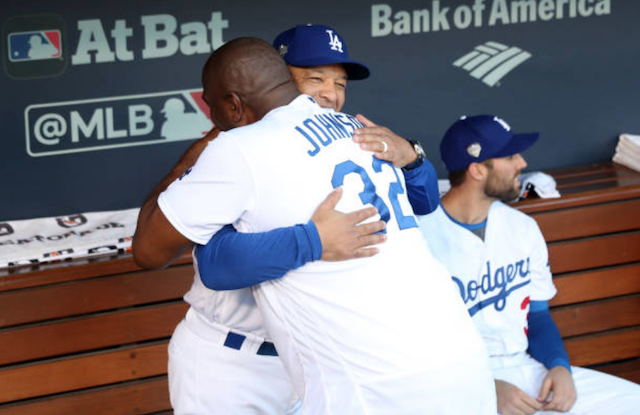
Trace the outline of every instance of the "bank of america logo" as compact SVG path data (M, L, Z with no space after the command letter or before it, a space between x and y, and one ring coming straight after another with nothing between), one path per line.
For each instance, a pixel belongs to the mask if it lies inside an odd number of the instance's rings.
M510 47L497 42L489 41L484 44L476 46L474 50L461 57L454 62L452 66L460 67L469 73L473 77L481 80L487 85L491 87L495 86L501 79L514 69L532 56L529 52L524 51L517 47Z

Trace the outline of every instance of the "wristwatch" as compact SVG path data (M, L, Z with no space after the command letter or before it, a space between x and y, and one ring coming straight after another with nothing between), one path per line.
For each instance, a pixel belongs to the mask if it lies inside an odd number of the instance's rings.
M418 157L415 161L401 168L404 171L411 171L418 167L422 165L426 157L426 154L420 143L417 141L412 140L408 140L413 147Z

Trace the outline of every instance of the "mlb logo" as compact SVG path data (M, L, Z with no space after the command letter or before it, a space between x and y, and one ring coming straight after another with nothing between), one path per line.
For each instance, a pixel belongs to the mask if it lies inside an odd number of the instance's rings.
M8 59L12 62L32 61L50 59L56 59L62 57L61 38L61 34L59 30L44 30L46 31L10 33L8 37Z
M67 63L67 56L65 44L66 34L64 21L60 16L53 14L18 16L10 17L2 26L2 42L5 46L2 53L5 71L11 78L18 79L41 78L61 75L65 70Z
M169 141L184 140L199 138L205 135L214 127L210 119L209 107L204 101L202 97L202 91L185 91L169 98L164 103L161 111L165 119L162 125L160 135L165 139Z

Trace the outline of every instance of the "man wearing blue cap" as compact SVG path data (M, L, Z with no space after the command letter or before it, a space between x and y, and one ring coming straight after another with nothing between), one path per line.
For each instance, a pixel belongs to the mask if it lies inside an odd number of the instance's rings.
M142 211L133 251L148 243L171 250L178 245L205 244L229 222L246 231L264 232L296 223L301 238L319 239L309 218L323 198L335 188L344 187L340 210L349 212L374 204L384 222L385 244L377 257L339 263L317 261L289 272L286 277L258 285L253 292L294 383L309 415L331 413L412 415L418 413L458 414L472 411L485 415L495 413L495 397L484 346L441 264L433 259L419 231L398 168L381 161L349 140L355 129L364 127L354 116L319 107L311 97L299 94L283 61L271 47L258 39L242 38L228 43L212 54L203 72L204 98L210 106L213 121L225 132L205 148L195 164L161 193L146 220ZM273 345L265 343L264 326L253 330L258 321L244 317L255 312L251 303L224 302L224 298L205 291L198 276L187 298L192 307L171 340L170 353L187 368L169 366L171 388L177 387L178 413L284 413L290 400L279 373ZM278 240L268 248L276 258L283 256ZM312 260L319 259L322 250L312 249ZM159 230L160 238L147 231L149 227Z
M300 91L313 97L321 106L341 111L345 101L345 92L348 81L363 80L369 77L370 72L367 66L349 58L347 46L341 36L332 27L307 24L294 27L278 35L273 44L288 65L293 78ZM426 155L419 142L406 140L398 136L387 128L379 126L361 115L357 115L358 120L368 127L359 130L353 138L364 150L374 151L379 159L389 161L404 171L406 179L416 185L423 186L427 184L433 186L430 190L437 191L433 166L425 159ZM424 176L416 180L418 173Z
M171 397L175 413L296 413L300 408L292 398L291 385L271 344L249 289L219 292L205 289L200 278L196 277L193 287L185 297L191 308L186 318L175 331L170 346L169 376ZM267 279L280 277L289 270L315 258L319 248L323 260L339 260L374 255L378 250L369 246L381 241L383 236L370 234L380 221L364 226L355 226L364 218L373 214L369 211L347 217L333 210L340 196L334 193L321 205L313 218L323 241L300 238L300 229L286 228L267 234L237 234L230 225L215 236L196 258L195 264L206 254L207 269L218 278L217 284L205 281L209 286L220 289L244 288ZM288 64L298 88L315 99L322 106L340 110L344 104L347 81L367 78L370 72L364 65L349 59L344 41L334 30L326 26L306 25L296 27L279 35L273 44ZM353 138L365 149L403 169L411 202L417 213L429 213L439 201L433 166L426 160L419 143L407 141L383 127L377 126L362 116L357 116L368 128L359 130ZM191 166L207 143L216 136L217 131L196 143L147 200L153 200L159 192ZM151 267L165 266L177 252L166 254L147 249L153 261L139 260L142 246L136 245L134 251L141 265ZM226 336L222 345L217 344L221 332ZM308 53L303 52L305 43L309 45ZM283 253L288 253L290 258L283 260Z
M548 302L556 293L549 266L546 243L536 223L532 218L504 204L517 198L521 187L518 177L527 164L521 154L538 140L539 133L515 134L504 120L491 114L459 118L446 132L440 146L441 156L449 172L451 189L442 199L441 206L433 213L420 218L420 227L434 255L448 268L474 322L487 346L496 387L499 414L507 415L533 414L539 411L555 411L579 414L627 414L637 410L640 398L640 388L630 382L595 371L570 366L559 332L549 313Z

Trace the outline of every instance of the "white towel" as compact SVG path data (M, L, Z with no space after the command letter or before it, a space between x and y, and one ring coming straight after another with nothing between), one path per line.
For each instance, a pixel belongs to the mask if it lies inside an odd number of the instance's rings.
M557 198L562 197L556 187L556 183L554 179L551 175L541 172L531 172L527 173L521 174L519 178L521 182L521 192L520 196L521 198L525 197L525 193L533 190L541 198Z
M621 164L637 171L640 171L640 135L625 134L621 134L612 160L617 163Z

